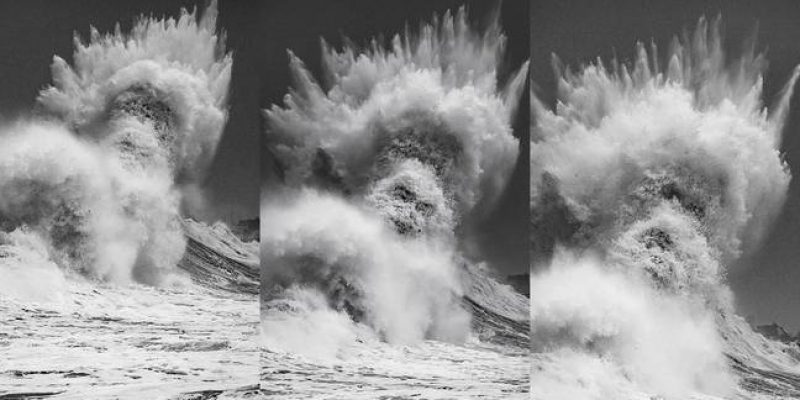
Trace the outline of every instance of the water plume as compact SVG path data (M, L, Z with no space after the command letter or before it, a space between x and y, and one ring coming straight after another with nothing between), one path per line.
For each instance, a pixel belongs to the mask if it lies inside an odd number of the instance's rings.
M294 82L281 107L276 104L265 112L268 125L267 140L283 172L286 193L268 195L291 198L262 203L262 218L272 221L262 234L262 258L266 253L267 285L274 284L270 301L280 302L298 294L289 288L300 286L320 291L331 309L349 315L351 320L371 327L390 343L411 343L425 339L463 341L469 332L469 321L459 302L463 289L457 273L461 259L457 251L458 229L483 208L489 207L506 183L518 156L518 142L510 129L527 73L527 62L501 82L498 72L506 43L497 14L483 31L472 26L464 9L445 14L391 39L388 46L376 38L364 49L349 42L339 51L322 41L322 62L327 80L320 84L290 50L289 59ZM277 315L268 310L267 322Z
M283 163L287 180L293 183L323 180L343 191L363 191L396 160L416 159L434 170L462 213L472 208L478 200L496 192L505 185L518 151L518 142L511 133L510 122L516 110L527 71L527 63L509 77L504 87L498 84L498 67L504 52L505 40L496 17L483 33L472 28L462 7L454 16L448 12L441 18L420 26L419 32L393 36L389 50L373 39L370 47L361 50L351 45L340 51L330 48L323 40L322 63L328 77L329 90L324 90L299 59L289 52L290 65L294 78L293 88L285 98L285 109L274 105L266 114L276 155Z
M215 0L199 15L182 9L178 19L166 18L140 17L129 32L123 33L118 26L113 34L102 34L92 27L87 43L75 35L72 67L60 56L54 56L52 67L53 85L41 92L38 101L47 112L57 117L80 135L104 140L125 135L125 126L110 130L110 125L126 119L134 120L154 131L160 148L167 150L172 174L179 179L201 176L212 159L227 117L226 105L233 57L226 52L225 36L216 32L217 6Z
M718 19L709 24L702 18L693 34L674 39L662 65L653 46L649 51L641 42L631 63L597 61L573 73L555 58L559 100L554 111L533 99L534 123L531 148L531 203L535 251L545 253L557 242L565 249L552 258L538 257L546 267L534 270L532 291L534 343L537 350L545 353L565 346L608 359L636 390L677 399L693 393L728 395L735 389L735 378L724 357L723 316L733 314L732 295L726 284L727 267L743 253L756 247L784 203L791 175L778 148L798 70L793 74L777 104L768 110L761 101L765 58L755 51L754 41L748 43L739 59L726 60ZM574 296L574 301L555 295L548 285L561 286ZM671 360L674 351L684 358ZM593 282L587 289L581 282Z
M180 222L182 187L196 183L212 159L227 116L226 100L232 60L225 52L224 39L216 33L217 4L213 1L201 16L183 9L178 19L139 18L130 32L122 32L118 25L114 33L102 35L93 27L86 43L76 35L72 66L56 55L52 63L53 85L41 91L37 102L41 118L5 127L1 133L4 145L0 152L0 192L0 230L9 254L35 251L45 260L57 264L65 273L120 283L136 281L155 285L168 284L174 279L174 268L183 254L185 242ZM28 250L10 250L19 245Z

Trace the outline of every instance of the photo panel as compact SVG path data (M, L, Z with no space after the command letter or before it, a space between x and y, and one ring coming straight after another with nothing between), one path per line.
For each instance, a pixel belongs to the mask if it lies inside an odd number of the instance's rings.
M531 6L531 305L531 397L538 400L579 399L786 399L798 397L797 313L796 232L798 226L796 185L798 109L793 94L798 76L800 3L784 1L613 1L534 1Z
M529 204L528 145L528 1L442 1L271 1L266 22L269 81L263 101L265 155L262 159L261 248L261 389L276 399L316 398L345 399L405 398L443 399L464 398L522 399L529 397L529 302L527 296Z
M240 398L257 393L259 264L258 260L259 138L257 104L246 104L247 66L238 64L237 57L247 41L254 8L246 11L215 1L33 1L0 3L0 44L5 52L0 67L0 327L0 398L131 399Z

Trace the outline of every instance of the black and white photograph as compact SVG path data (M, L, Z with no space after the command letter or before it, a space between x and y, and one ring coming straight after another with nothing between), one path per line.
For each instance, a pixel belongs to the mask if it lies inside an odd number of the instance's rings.
M235 399L257 390L258 352L258 115L253 105L252 128L248 129L239 89L247 86L248 69L236 67L236 49L243 41L240 32L232 30L228 41L224 21L231 25L244 19L216 1L70 1L1 2L0 44L5 54L0 65L0 397L6 399L133 399L214 398L222 392Z
M274 399L526 399L529 395L529 301L523 290L527 284L528 204L528 5L526 1L276 1L269 4L267 25L269 80L265 108L265 148L261 209L261 307L262 389Z
M0 0L0 289L0 400L66 399L93 400L800 400L800 99L800 0Z
M795 92L800 60L800 3L787 1L586 1L533 1L531 15L531 329L531 395L536 400L619 399L800 399L800 322L799 261L800 197L796 180L800 166L800 111Z

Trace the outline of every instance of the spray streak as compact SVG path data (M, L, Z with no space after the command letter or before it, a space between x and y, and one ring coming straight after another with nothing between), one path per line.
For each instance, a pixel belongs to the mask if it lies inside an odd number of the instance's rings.
M531 153L531 176L534 250L541 252L554 240L562 244L547 269L532 276L532 310L534 342L546 363L568 367L574 354L587 359L601 358L596 370L572 371L590 381L607 374L607 381L585 386L585 392L571 395L588 398L627 397L644 391L677 399L692 393L728 395L737 387L724 353L735 338L718 332L731 332L732 296L725 282L725 268L743 252L757 244L783 204L791 175L778 150L792 90L800 70L795 71L772 114L761 104L762 78L765 62L750 43L739 60L727 62L723 53L718 20L709 25L701 18L693 37L673 40L665 68L660 71L655 47L649 52L640 43L635 60L629 65L613 62L609 68L599 61L575 74L554 63L559 80L559 102L554 112L533 101L536 118ZM544 396L565 397L565 378L544 373L534 377ZM557 232L557 237L547 237L546 230ZM563 353L565 348L572 348L573 356Z
M497 68L504 53L505 40L496 17L483 33L471 27L463 8L455 15L448 13L415 31L395 36L387 50L376 39L365 51L348 44L341 52L322 42L323 64L329 80L325 91L296 56L288 52L295 85L285 99L285 108L274 106L265 113L269 124L268 137L290 187L314 187L325 192L305 189L288 194L289 200L276 200L262 204L262 218L271 222L262 235L262 260L267 263L268 309L277 310L284 304L318 297L298 294L297 287L311 288L326 299L324 307L349 315L349 319L370 326L389 342L411 343L427 338L462 341L469 330L467 314L458 305L462 290L457 273L456 228L472 215L476 207L488 206L506 183L519 150L510 127L527 73L527 63L510 77L504 86L498 86ZM275 336L286 323L284 314L267 310L265 334Z
M227 116L225 105L232 61L230 54L225 54L224 39L216 35L216 3L212 3L199 18L183 9L178 20L142 18L135 23L131 32L102 35L93 28L88 43L76 37L73 67L56 55L52 64L53 86L42 91L38 99L41 110L55 122L29 121L4 129L0 167L0 241L6 255L39 253L44 265L57 264L68 273L117 282L167 283L186 246L179 220L182 187L195 183L212 158ZM3 265L13 277L24 267L4 258Z

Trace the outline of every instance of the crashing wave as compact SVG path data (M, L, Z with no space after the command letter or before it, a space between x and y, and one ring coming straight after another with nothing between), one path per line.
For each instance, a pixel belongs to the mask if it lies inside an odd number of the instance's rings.
M737 378L727 357L734 314L732 294L726 283L727 268L741 253L755 247L783 205L791 175L778 149L792 91L800 69L796 70L775 106L767 110L761 99L765 61L750 43L740 58L731 62L724 57L718 19L709 25L701 18L693 36L674 40L662 70L654 48L649 52L641 43L631 64L595 62L574 73L554 62L559 81L559 101L554 111L533 99L535 121L531 151L531 201L534 251L553 254L547 267L539 266L533 275L531 293L535 359L554 368L574 368L579 357L593 366L572 373L593 384L584 385L580 396L594 398L638 398L636 392L679 398L692 394L727 396L737 391ZM542 396L565 395L569 379L542 373L538 376ZM748 329L739 324L740 338L754 337Z
M224 38L216 33L217 4L213 1L201 16L183 9L178 19L139 18L130 32L117 31L104 35L93 29L86 43L76 36L72 66L56 55L52 65L53 85L40 92L38 103L43 120L25 121L3 129L3 147L0 151L0 192L0 224L4 246L24 246L32 240L19 238L30 234L45 244L21 251L45 251L40 256L57 264L65 273L121 283L135 281L157 285L170 283L186 244L181 225L181 193L198 182L213 156L227 116L226 100L232 62L231 55L225 53Z
M527 62L501 84L498 72L506 41L496 17L483 32L472 27L463 8L453 15L449 12L414 31L395 36L387 48L376 38L366 50L350 45L339 51L322 42L323 64L328 80L319 84L296 56L288 52L295 84L284 99L285 107L275 106L266 111L269 144L280 165L287 188L262 204L262 219L271 223L262 233L262 261L266 266L266 335L277 335L287 315L277 309L298 311L315 304L313 311L347 315L346 322L373 328L386 342L411 343L428 338L462 342L469 332L469 317L461 303L464 288L459 271L462 260L457 250L457 229L480 208L489 207L508 179L518 154L518 141L512 134L511 125L527 72ZM339 317L319 318L326 321L338 321Z

